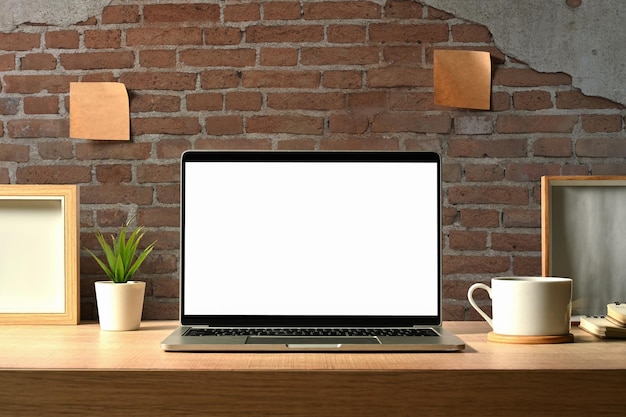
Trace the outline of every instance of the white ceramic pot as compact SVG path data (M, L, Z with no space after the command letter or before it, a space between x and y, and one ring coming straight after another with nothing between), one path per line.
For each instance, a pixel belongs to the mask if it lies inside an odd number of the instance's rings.
M111 281L96 281L95 286L96 296L99 320L101 330L112 331L120 331L135 330L139 329L141 320L146 282L138 281L129 281L126 283L115 283Z

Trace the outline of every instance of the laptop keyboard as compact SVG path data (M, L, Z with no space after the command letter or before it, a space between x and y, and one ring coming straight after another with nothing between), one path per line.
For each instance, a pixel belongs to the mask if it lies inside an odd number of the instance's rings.
M439 336L433 329L397 328L334 328L328 329L306 328L190 328L183 336L331 336L335 337L340 336L389 336L424 337Z

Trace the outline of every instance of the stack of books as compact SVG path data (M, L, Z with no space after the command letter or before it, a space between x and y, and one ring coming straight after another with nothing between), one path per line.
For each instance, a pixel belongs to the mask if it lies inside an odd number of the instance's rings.
M581 317L579 327L580 328L598 337L605 338L626 338L626 303L621 303L617 302L612 304L607 304L607 312L606 316L585 316Z

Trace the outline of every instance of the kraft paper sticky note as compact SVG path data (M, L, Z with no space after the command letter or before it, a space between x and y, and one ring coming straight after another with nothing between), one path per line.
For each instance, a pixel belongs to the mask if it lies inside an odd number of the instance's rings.
M435 104L444 106L473 109L490 110L491 85L491 62L489 52L456 50L434 50L434 98Z
M130 122L128 93L124 84L115 82L70 82L70 138L102 140L130 140Z

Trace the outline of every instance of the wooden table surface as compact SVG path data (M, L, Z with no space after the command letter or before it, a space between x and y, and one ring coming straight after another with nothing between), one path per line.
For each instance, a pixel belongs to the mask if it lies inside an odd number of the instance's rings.
M520 345L496 343L487 340L488 326L483 322L448 322L444 327L461 337L467 345L465 352L451 353L182 353L161 351L159 344L176 326L176 322L147 321L135 332L102 332L96 323L73 326L0 326L0 415L18 416L23 415L151 415L175 415L244 416L267 415L343 416L444 415L559 415L578 416L615 415L626 412L623 396L626 389L626 341L602 340L574 328L575 343L548 345Z

